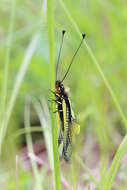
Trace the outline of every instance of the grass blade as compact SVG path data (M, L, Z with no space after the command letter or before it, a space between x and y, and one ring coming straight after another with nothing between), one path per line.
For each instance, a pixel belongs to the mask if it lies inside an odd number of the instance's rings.
M19 190L19 186L18 175L18 155L16 155L16 190Z
M54 11L53 13L54 5L54 1L52 0L48 0L47 3L47 10L48 28L49 46L49 59L50 65L49 63L50 68L51 84L51 90L54 91L55 77L55 63L54 40ZM53 110L55 110L55 105L53 102L51 110L51 120L52 136L53 154L54 170L54 175L55 189L59 190L61 189L60 178L60 170L59 161L58 144L58 130L56 125L56 121L55 117L53 113Z
M93 175L91 170L90 172L90 170L84 163L81 158L77 155L76 154L76 158L79 163L84 170L86 172L87 172L88 175L90 180L94 183L97 188L99 188L99 184L95 177Z
M11 3L11 12L9 25L8 34L7 42L6 47L7 45L6 53L5 66L4 71L3 86L2 90L1 105L0 115L0 119L4 118L3 117L4 112L6 103L7 91L8 74L8 69L10 58L11 52L11 48L13 33L14 24L15 20L16 4L16 0L12 0Z
M41 128L43 131L44 136L47 150L50 163L52 170L53 168L53 157L52 142L51 129L50 120L50 116L49 111L45 102L45 101L44 99L41 105L40 105L38 101L35 99L34 98L33 105L34 107L40 120L41 126ZM44 109L46 109L46 114L44 110Z
M9 104L8 102L7 110L5 112L4 117L1 124L0 133L0 154L1 156L2 146L2 145L4 138L5 137L8 124L13 108L18 94L25 75L28 67L30 63L32 57L34 53L37 46L38 40L39 40L39 36L36 34L31 41L26 52L26 54L24 58L23 63L22 63L18 73L17 74L15 82L10 99Z
M127 121L124 114L116 97L114 92L109 83L102 70L94 54L91 49L88 45L86 41L84 39L84 43L83 43L87 50L90 56L98 71L103 81L109 92L111 96L115 106L116 106L116 108L119 113L124 125L126 130L127 130ZM72 25L75 29L75 30L80 37L81 37L81 33L76 23L72 17L70 13L66 7L63 1L61 0L59 0L60 4L64 11L70 21Z
M27 132L27 127L30 127L30 98L27 98L26 102L24 115L24 119L26 134L26 139L28 150L28 154L31 155L31 154L34 155L34 152L32 142L31 134ZM35 185L35 189L40 190L42 190L41 185L41 181L39 173L37 166L37 165L34 159L30 159L32 168L36 182Z
M120 166L120 163L124 155L127 150L127 134L122 141L115 155L110 168L109 171L108 171L106 176L104 180L103 180L104 182L101 189L106 190L110 190L112 189L112 185L117 173Z

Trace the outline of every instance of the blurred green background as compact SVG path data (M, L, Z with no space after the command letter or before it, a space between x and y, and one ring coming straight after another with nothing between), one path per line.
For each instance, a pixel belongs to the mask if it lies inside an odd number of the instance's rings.
M5 84L4 77L5 65L8 59L7 95L4 113L8 106L13 89L17 82L16 77L24 62L24 58L27 53L28 47L33 39L38 35L36 47L23 78L8 124L3 146L0 171L0 185L3 189L7 190L15 189L15 155L20 154L25 145L25 136L20 135L16 140L12 140L14 134L24 126L24 110L26 99L29 96L38 100L43 96L48 104L50 84L48 41L47 9L45 0L27 0L1 0L0 7L0 92L1 124L2 122L2 109L3 97L2 90ZM117 111L111 96L85 46L82 46L68 75L64 83L65 86L70 88L70 95L77 120L81 126L81 132L77 138L76 149L80 156L91 169L93 175L98 178L101 162L105 159L111 161L114 154L118 146L125 135L126 131L121 119L120 115ZM81 33L86 32L86 42L92 50L103 72L116 96L126 118L127 112L127 103L126 98L127 90L126 86L127 82L127 8L127 1L113 0L78 0L64 0L64 4L77 25ZM80 41L75 29L65 13L64 9L61 5L60 1L54 1L55 25L55 59L57 60L61 37L61 30L65 28L66 32L61 58L61 63L58 75L61 80ZM27 172L20 163L19 174L19 189L33 189L33 177L30 169ZM66 181L74 181L72 177L76 178L77 189L88 189L88 185L93 183L87 178L77 162L77 177L79 173L81 177L77 179L76 176L68 176ZM114 189L126 189L127 185L125 176L127 175L126 164L125 159L123 165L119 171L120 175L114 182ZM8 45L8 33L10 36L9 28L11 21L11 16L14 12L12 37L10 45ZM40 125L37 113L31 109L32 115L31 119L35 125ZM53 189L48 186L47 180L53 181L50 174L49 178L43 182L43 189ZM35 134L32 139L43 139L39 133ZM63 174L66 176L68 166L63 166ZM8 51L10 51L8 58Z

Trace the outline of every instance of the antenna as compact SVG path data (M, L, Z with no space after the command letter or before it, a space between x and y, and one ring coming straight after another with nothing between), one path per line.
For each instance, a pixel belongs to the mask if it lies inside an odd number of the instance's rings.
M57 76L59 63L61 52L63 43L64 35L66 31L64 30L62 30L62 37L59 51L58 58L56 66L56 79L57 81Z
M70 69L75 57L76 57L77 54L81 46L86 35L85 34L84 32L82 35L82 39L79 45L72 58L69 66L62 80L60 81L63 82L67 75Z

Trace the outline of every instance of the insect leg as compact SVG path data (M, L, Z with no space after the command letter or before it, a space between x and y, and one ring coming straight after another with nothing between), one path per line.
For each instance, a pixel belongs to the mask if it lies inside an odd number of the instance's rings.
M56 96L56 97L60 97L61 96L57 93L49 89L47 90Z
M63 110L62 110L57 110L52 113L63 112Z
M58 104L63 104L59 101L54 99L50 99L47 101L52 102L54 102Z

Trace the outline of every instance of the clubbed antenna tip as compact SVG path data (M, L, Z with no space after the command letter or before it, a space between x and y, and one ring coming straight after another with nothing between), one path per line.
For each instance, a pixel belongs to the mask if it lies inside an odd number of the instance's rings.
M82 35L83 40L85 38L86 34L84 32Z
M61 42L59 52L58 58L56 66L56 81L57 79L57 75L59 64L61 52L63 43L64 35L66 31L64 30L62 30Z
M66 31L64 30L62 30L62 34L64 35Z
M67 75L70 69L75 57L76 57L77 54L81 46L86 35L85 33L82 33L82 39L79 45L72 58L68 68L62 80L60 81L63 82Z

